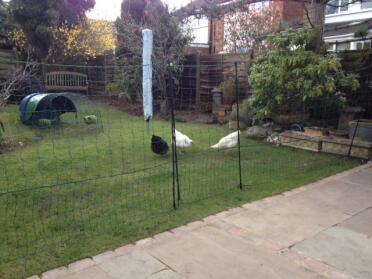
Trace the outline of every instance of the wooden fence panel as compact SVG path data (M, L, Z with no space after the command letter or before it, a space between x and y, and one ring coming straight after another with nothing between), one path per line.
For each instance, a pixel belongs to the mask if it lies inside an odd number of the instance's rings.
M238 61L238 66L239 92L242 99L250 94L248 82L248 73L251 62L251 53L245 54L219 54L207 55L193 54L186 56L185 69L180 78L180 94L181 98L178 102L186 108L185 104L189 107L197 108L203 111L211 111L212 107L212 90L217 87L219 87L224 80L230 79L235 80L234 63Z

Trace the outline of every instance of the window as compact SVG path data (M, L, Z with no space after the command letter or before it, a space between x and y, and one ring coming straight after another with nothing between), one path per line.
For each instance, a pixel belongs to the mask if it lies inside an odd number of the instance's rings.
M360 42L356 42L356 49L359 50L366 49L370 49L371 47L371 41L362 41Z
M340 7L341 5L340 10L341 12L346 11L348 10L349 6L349 0L341 0L340 3Z
M361 0L361 9L368 9L372 8L372 0Z
M337 13L337 7L332 6L335 5L337 5L338 0L331 0L326 6L326 12L324 13L329 14L333 14Z
M350 42L346 42L348 43L336 43L336 51L343 51L350 50Z
M325 10L326 15L335 14L348 11L349 7L349 0L331 0L326 6L326 12ZM371 0L366 0L369 1Z
M327 46L327 51L333 52L334 50L334 48L335 44L333 43L328 43Z

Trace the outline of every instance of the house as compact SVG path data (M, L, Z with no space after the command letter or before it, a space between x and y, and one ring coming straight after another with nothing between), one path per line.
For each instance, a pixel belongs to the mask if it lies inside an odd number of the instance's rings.
M205 18L196 20L192 20L190 26L196 39L187 49L187 53L197 52L198 53L206 53L207 50L210 54L214 54L226 52L226 44L228 28L228 24L226 20L226 16L229 16L228 11L226 14L215 18ZM278 12L281 22L282 23L292 27L302 26L305 14L304 11L304 2L300 1L284 0L260 1L248 4L252 0L247 0L247 6L248 10L253 10L258 11L264 8L273 8ZM227 11L229 10L228 6L232 6L238 1L232 0L214 0L215 4L221 8L221 10L225 9Z
M371 48L372 24L372 0L363 0L359 1L351 0L331 0L326 7L324 39L329 45L329 50L332 51L357 50L362 49ZM361 31L366 34L359 39L355 33L360 33Z
M329 45L329 51L355 50L371 48L372 24L372 0L330 0L325 9L325 18L324 39ZM210 54L226 52L226 22L222 16L217 18L204 18L202 26L194 26L193 30L197 38L193 45L188 48L188 53L196 52L203 53L209 52ZM304 1L282 0L261 1L244 0L247 2L256 2L248 4L250 9L259 9L265 7L273 7L278 10L281 18L281 22L289 26L296 27L306 25L306 11L304 5ZM211 0L218 6L225 7L233 4L238 0ZM360 29L368 33L359 40L355 33L360 33ZM202 0L193 2L195 3L204 2Z

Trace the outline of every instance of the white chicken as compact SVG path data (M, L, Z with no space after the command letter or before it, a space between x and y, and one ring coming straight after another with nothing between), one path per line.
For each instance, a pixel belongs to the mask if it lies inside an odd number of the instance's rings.
M211 146L211 148L215 149L219 149L232 148L237 146L238 144L238 137L239 131L236 131L220 139L218 143L214 145Z
M194 141L187 136L176 130L175 129L175 134L176 146L180 148L186 148L191 146L194 142Z

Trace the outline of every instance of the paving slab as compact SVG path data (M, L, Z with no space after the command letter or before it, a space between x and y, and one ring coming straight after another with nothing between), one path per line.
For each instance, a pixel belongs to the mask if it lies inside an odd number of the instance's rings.
M370 170L370 168L368 168L356 173L351 174L341 179L356 184L361 184L368 185L372 187L372 173Z
M124 278L137 279L141 279L146 278L155 273L167 268L167 266L163 264L151 256L147 253L143 251L138 249L131 252L125 255L117 257L99 264L99 268L109 275L113 279L120 279Z
M366 170L364 171L371 172L372 174L372 166L364 169ZM370 164L372 165L371 163Z
M68 275L63 277L58 277L61 279L113 279L110 276L97 266L93 266L95 267L91 267L78 272L72 273Z
M348 273L359 279L368 279L372 278L372 239L365 235L340 226L336 226L319 233L318 235L311 239L306 240L294 246L292 249L305 255L312 258L317 259Z
M242 238L234 236L219 229L208 225L176 238L160 244L155 242L145 248L150 254L163 262L166 262L169 267L185 278L205 279L209 278L218 279L235 278L233 279L245 278L253 278L257 279L268 278L323 278L322 276L299 266L291 264L292 262L271 252L264 249L260 249L250 244Z
M61 267L45 272L41 275L41 279L56 279L65 275L68 274L68 270L67 267Z
M180 279L185 278L183 277L174 271L173 271L169 269L165 269L151 275L147 278L154 279Z
M261 210L248 209L243 212L224 218L224 221L245 229L245 230L277 244L282 248L288 247L305 239L313 236L328 227L338 223L350 217L350 216L334 208L319 200L306 198L302 198L302 193L297 195L289 196L281 200L281 203L268 206Z
M372 181L371 185L363 184L356 184L345 181L339 180L332 180L307 190L301 193L301 198L308 198L318 200L331 206L345 213L350 214L355 214L367 208L372 206Z
M113 251L107 251L92 257L93 261L97 263L97 264L108 260L113 258L117 256L117 254Z
M349 229L360 233L365 234L372 238L372 208L368 208L368 209L346 220L339 225L343 227L344 227Z
M68 266L68 272L72 273L73 272L77 272L83 270L87 268L95 265L95 263L92 259L86 258L73 263L69 265Z

